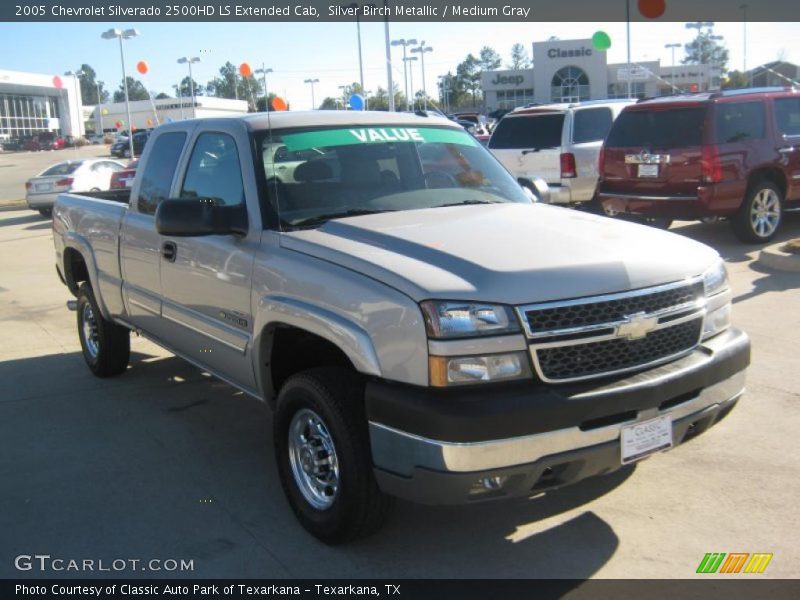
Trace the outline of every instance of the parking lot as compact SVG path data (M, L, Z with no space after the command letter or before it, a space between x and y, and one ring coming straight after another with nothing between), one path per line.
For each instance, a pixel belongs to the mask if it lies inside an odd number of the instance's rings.
M309 536L294 519L280 488L272 454L271 415L266 406L215 380L141 338L132 338L132 366L118 379L96 380L85 367L76 333L75 316L64 307L70 296L55 274L50 221L28 210L0 210L0 319L3 336L0 354L0 577L31 577L14 568L14 556L38 553L66 559L192 559L193 572L149 572L144 576L253 577L448 577L691 578L706 552L766 552L775 554L763 577L783 578L800 576L800 552L797 547L800 452L796 439L800 426L800 377L797 372L800 343L800 274L772 272L755 263L759 247L740 245L726 224L678 223L673 231L712 245L727 261L735 294L734 323L750 334L754 348L746 395L726 421L686 445L610 475L529 500L464 507L426 507L399 502L388 526L375 536L344 547L328 548ZM52 162L74 155L106 155L105 146L55 152L0 155L0 202L7 204L24 196L24 180ZM788 214L779 238L800 237L800 214ZM92 573L49 572L49 576L84 576Z

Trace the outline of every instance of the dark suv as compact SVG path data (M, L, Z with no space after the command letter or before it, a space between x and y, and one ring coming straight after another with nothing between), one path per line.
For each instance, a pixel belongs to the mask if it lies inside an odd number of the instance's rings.
M704 219L714 217L729 217L737 237L746 242L766 242L774 236L786 208L800 208L800 91L787 88L761 88L649 99L627 107L615 121L604 144L599 167L598 201L607 213L627 213L653 219Z

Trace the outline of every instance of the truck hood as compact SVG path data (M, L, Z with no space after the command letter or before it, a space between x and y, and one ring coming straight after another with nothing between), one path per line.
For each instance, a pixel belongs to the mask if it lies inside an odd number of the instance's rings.
M283 247L345 267L392 286L418 301L429 299L478 300L510 304L524 304L623 291L671 282L700 274L719 260L717 253L709 247L681 236L649 227L593 215L584 212L539 204L502 204L458 206L375 214L330 221L317 229L289 232L280 236Z

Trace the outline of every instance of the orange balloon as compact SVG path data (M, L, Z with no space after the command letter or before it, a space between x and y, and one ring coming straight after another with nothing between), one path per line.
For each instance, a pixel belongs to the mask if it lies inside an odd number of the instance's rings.
M288 108L287 104L284 99L278 97L274 97L271 102L273 110L278 111L286 111Z
M143 75L148 73L149 68L147 62L143 61L139 61L136 66L138 72Z
M249 64L245 62L240 65L239 70L241 75L246 78L251 76L252 74L252 70Z
M638 0L638 9L643 16L650 19L654 19L660 17L664 14L666 7L665 0Z

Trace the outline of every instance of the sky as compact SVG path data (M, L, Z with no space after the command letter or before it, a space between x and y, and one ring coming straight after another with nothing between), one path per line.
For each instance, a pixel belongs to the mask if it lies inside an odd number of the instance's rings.
M186 65L177 65L177 57L200 56L201 62L193 66L194 79L203 85L218 74L219 67L227 61L238 65L245 61L255 70L263 65L274 70L268 79L269 90L287 99L294 109L311 109L310 87L304 79L319 78L314 90L317 104L326 96L340 96L339 87L359 80L356 23L14 23L0 23L0 69L60 74L86 63L92 66L108 89L116 89L122 78L117 41L102 40L100 34L109 27L138 28L142 36L125 42L127 74L137 76L134 64L144 59L150 67L144 83L151 91L172 93L174 84L187 75ZM625 23L391 23L391 39L415 38L434 48L425 58L427 93L435 97L437 76L452 70L469 53L477 54L484 44L493 47L507 63L513 43L523 43L530 53L531 43L554 36L565 40L591 37L598 29L608 33L613 43L607 54L609 64L626 61ZM747 24L747 65L748 69L780 58L800 65L800 23L752 23ZM667 43L688 43L697 31L686 29L684 22L634 22L631 26L632 61L659 60L666 66L672 65L671 51L663 47ZM379 86L386 88L384 23L361 23L365 88L374 91ZM729 69L742 69L744 62L743 23L716 23L714 31L730 51ZM403 75L402 48L392 48L394 80L402 88ZM421 89L422 80L420 62L413 64L414 88ZM682 49L676 50L676 63L683 56Z

